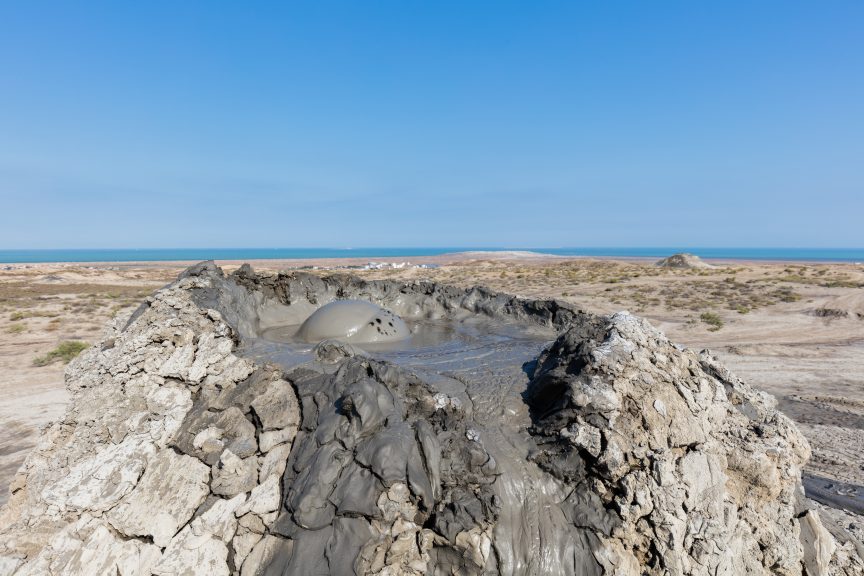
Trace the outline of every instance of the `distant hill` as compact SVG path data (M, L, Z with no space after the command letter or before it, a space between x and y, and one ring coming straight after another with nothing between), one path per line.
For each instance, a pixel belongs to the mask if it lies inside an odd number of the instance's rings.
M656 265L661 267L682 269L703 268L712 268L713 266L705 262L698 256L688 253L677 253L661 260L656 263Z

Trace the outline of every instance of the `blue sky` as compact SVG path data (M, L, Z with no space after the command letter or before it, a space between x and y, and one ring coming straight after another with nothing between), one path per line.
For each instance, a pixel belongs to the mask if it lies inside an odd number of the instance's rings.
M387 1L325 2L0 2L0 248L275 246L864 246L864 2L799 2L786 0L755 2L425 2Z

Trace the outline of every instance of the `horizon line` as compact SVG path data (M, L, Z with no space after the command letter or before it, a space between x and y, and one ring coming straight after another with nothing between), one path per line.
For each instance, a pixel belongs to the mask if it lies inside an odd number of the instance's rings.
M537 250L591 250L610 249L614 250L633 249L646 250L655 249L764 250L864 250L864 246L818 246L796 245L606 245L541 246L461 245L446 246L442 245L401 245L397 246L371 245L346 247L342 246L182 246L160 247L99 247L47 248L0 248L0 252L42 252L46 251L61 252L90 251L158 251L181 250L338 250L342 251L415 249L436 250L520 250L524 251Z

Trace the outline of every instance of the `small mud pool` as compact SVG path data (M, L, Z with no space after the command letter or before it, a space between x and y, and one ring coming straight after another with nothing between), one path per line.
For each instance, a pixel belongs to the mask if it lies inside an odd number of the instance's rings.
M404 322L408 335L398 340L352 345L356 354L395 364L413 372L428 382L432 382L439 391L463 402L474 417L487 420L526 412L522 395L529 380L525 368L555 337L554 330L525 323L496 321L488 318L471 317L460 320L438 320L415 319ZM303 365L322 368L315 360L315 343L307 342L299 324L269 328L245 345L245 353L260 360L275 362L288 369ZM522 425L530 425L530 421L521 421Z

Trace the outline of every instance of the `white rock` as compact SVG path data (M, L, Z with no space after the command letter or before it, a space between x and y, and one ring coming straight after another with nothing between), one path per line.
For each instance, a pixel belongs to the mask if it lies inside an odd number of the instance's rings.
M255 411L259 418L265 431L280 429L296 429L300 422L299 406L292 386L283 379L270 382L265 392L252 401L251 406Z
M582 448L595 457L600 455L602 444L602 437L599 429L586 423L574 423L570 428L566 428L561 431L561 436L567 439L573 444Z
M814 510L809 510L799 519L801 544L803 549L803 561L807 571L807 576L829 576L829 564L836 547L835 539L822 524L818 513Z
M186 380L189 374L189 370L193 362L195 347L191 342L176 349L169 358L157 371L160 376Z
M220 461L212 467L212 474L211 491L215 494L232 497L238 494L246 492L254 488L257 484L258 473L257 468L257 458L253 456L248 458L242 459L226 448L220 457Z
M248 501L242 506L237 509L236 515L241 516L251 511L256 514L261 515L277 510L280 503L280 476L272 475L263 482L252 490Z
M274 474L281 477L285 470L287 464L287 460L290 454L293 445L289 443L284 443L271 448L263 458L261 462L259 473L259 482L263 482L265 479Z
M52 574L67 576L100 576L107 574L125 576L150 576L150 566L159 558L159 550L156 546L135 540L126 541L116 537L101 520L85 514L78 522L71 524L56 535L42 551L39 556L15 574L22 576Z
M278 430L262 432L259 437L259 446L261 451L266 453L276 446L280 444L293 442L296 435L297 427L290 427Z
M242 494L228 500L220 500L203 514L194 520L174 537L163 553L161 558L152 569L153 574L159 576L175 576L181 574L203 574L221 576L228 576L230 572L227 561L229 551L226 543L232 539L236 531L237 522L234 516L235 510L245 502L246 496Z
M232 541L232 547L234 551L234 564L242 566L246 558L250 553L256 544L262 539L263 535L239 526L237 533Z
M13 575L18 567L23 563L23 559L18 557L4 556L0 555L0 576L9 576Z
M108 515L109 523L126 536L150 536L158 547L165 547L171 539L190 518L209 493L208 481L210 477L209 468L197 459L186 455L179 455L170 449L164 449L153 457L139 483Z
M224 432L221 428L214 426L210 426L200 431L193 439L193 447L206 452L211 452L206 448L213 448L219 445L225 446L222 440Z
M119 444L108 444L92 457L84 459L74 466L54 484L46 487L41 496L45 503L57 506L60 510L73 509L96 511L106 511L135 487L146 465L148 458L156 451L148 439L138 436L129 436Z
M147 405L150 412L162 417L157 420L158 424L151 429L151 437L158 446L162 447L166 446L173 440L185 417L192 407L191 393L186 387L170 386L161 386L151 391L147 398Z
M259 573L259 569L265 567L269 562L278 548L284 541L277 537L269 535L265 535L254 547L243 563L241 570L241 576L257 576Z

